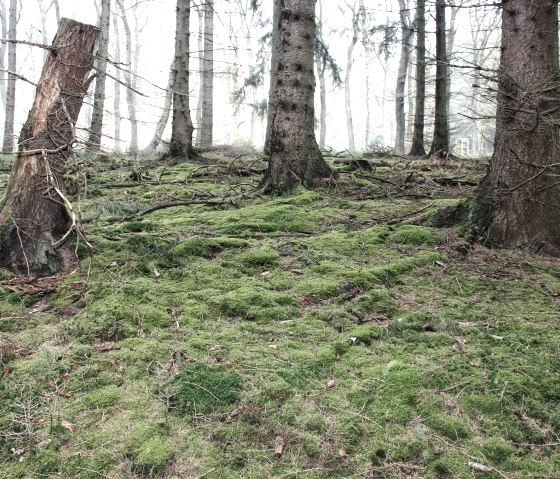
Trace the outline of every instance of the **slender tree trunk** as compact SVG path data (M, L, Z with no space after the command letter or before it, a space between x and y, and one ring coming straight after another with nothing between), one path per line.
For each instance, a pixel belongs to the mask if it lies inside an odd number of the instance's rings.
M75 126L89 83L87 79L93 65L93 52L99 32L98 28L63 18L37 88L34 104L20 135L18 156L7 184L6 193L0 208L0 265L28 275L48 275L58 272L72 261L73 253L64 243L72 228L76 226L76 214L62 192L62 178L75 138Z
M347 128L348 140L348 147L350 151L355 151L355 140L353 122L351 102L351 87L350 83L351 75L351 71L353 63L353 51L358 40L358 27L359 15L356 13L355 8L351 8L352 16L352 38L347 50L347 64L344 83L345 93L345 104Z
M327 112L326 101L326 81L325 76L326 66L326 62L322 60L320 55L316 54L315 57L316 66L319 83L320 107L319 123L320 127L319 132L319 147L324 150L326 143L326 116ZM317 18L318 22L317 27L317 37L319 41L323 42L322 30L323 18L323 9L322 0L318 0L318 8L319 12Z
M52 0L51 5L52 6L54 6L55 10L55 14L57 22L57 24L59 24L61 19L60 15L60 11L59 4L58 0Z
M272 26L273 32L271 44L271 60L270 83L267 118L267 127L265 139L264 152L267 156L271 154L272 127L276 113L278 100L277 93L278 90L277 85L279 58L282 39L280 35L273 33L280 29L281 16L284 0L274 0Z
M114 141L114 147L116 152L121 152L121 129L122 119L120 105L121 107L121 86L119 82L121 77L120 68L115 68L115 78L118 80L114 82L114 120L115 124ZM119 28L116 16L113 16L113 24L115 48L115 61L118 65L121 63L120 42Z
M426 78L426 45L425 47L426 38L425 0L417 0L417 4L416 23L417 27L416 64L416 91L414 129L410 156L421 157L426 155L424 144L425 114Z
M203 56L202 87L201 85L202 97L201 122L197 131L197 142L200 146L205 147L211 146L213 141L213 91L214 69L213 52L214 54L214 0L206 0L204 4L204 49Z
M314 134L314 100L315 80L313 62L316 29L315 16L315 0L283 0L279 23L274 24L273 37L281 36L282 40L277 58L278 64L275 69L277 73L277 80L271 83L271 89L275 84L278 103L273 119L271 141L271 156L264 180L267 192L280 193L293 191L300 184L311 187L321 178L330 178L333 172L323 158L316 142Z
M124 6L122 0L117 0L125 33L125 62L128 67L124 71L125 84L127 85L126 92L126 97L128 110L128 114L130 125L131 137L129 149L129 153L134 154L138 152L138 140L136 110L136 95L133 90L134 86L133 73L135 69L133 58L132 34Z
M173 108L172 131L170 146L170 155L173 157L179 157L188 158L192 153L192 145L193 127L190 114L189 99L189 60L190 54L189 47L190 25L190 0L177 0L175 52L173 79Z
M7 19L7 13L5 5L4 0L0 0L0 33L2 36L2 38L7 38L8 34ZM0 43L0 78L7 77L5 63L6 53L6 43ZM0 99L5 109L6 107L6 82L2 79L0 82Z
M447 68L447 84L446 88L447 94L447 114L449 120L451 113L451 96L452 74L452 70L450 65L454 51L455 37L457 29L456 24L456 19L459 9L463 2L460 0L449 3L450 9L449 28L447 34L446 46Z
M6 98L5 118L4 129L3 146L2 151L6 153L14 151L14 134L15 112L16 88L17 55L16 57L17 46L15 42L11 42L8 46L8 68ZM18 4L17 0L10 0L9 13L9 24L8 39L16 41L17 11Z
M411 53L410 66L408 70L407 89L408 111L407 121L406 136L406 143L411 146L414 126L414 119L415 97L414 91L415 81L414 70L411 66L415 64L415 50L413 47Z
M404 0L399 0L400 12L401 34L401 52L397 77L397 81L395 97L395 102L396 106L395 110L396 126L395 151L398 154L404 154L405 148L406 117L405 114L405 90L408 67L410 62L411 46L411 42L414 32L411 22L407 2Z
M435 103L435 111L434 134L430 154L442 157L445 157L449 151L449 126L448 122L447 89L448 82L447 69L446 42L445 0L436 0L436 80Z
M107 63L105 59L108 57L110 22L111 0L101 0L101 10L99 26L101 30L101 34L97 54L98 58L96 62L97 78L96 76L93 110L88 143L93 148L100 148L101 144L104 111L106 92L106 77Z
M43 1L45 0L37 0L40 15L41 19L41 27L42 43L46 44L50 40L48 39L47 24L47 14L48 8L45 8ZM43 63L45 62L48 54L48 52L45 48L43 51Z
M204 10L202 5L197 5L198 21L198 73L199 86L198 91L199 94L196 114L196 125L195 129L196 133L196 141L198 146L200 146L199 133L202 127L203 89L203 83L202 79L204 68L204 57L203 53L204 47Z
M517 248L560 256L560 186L557 180L560 174L559 159L559 119L558 104L560 100L558 32L558 0L508 0L502 11L502 32L501 59L498 81L498 108L494 153L486 176L479 187L477 196L478 204L475 214L480 240Z
M147 149L148 152L155 151L161 142L163 134L167 125L169 119L172 102L173 93L174 67L172 62L170 69L163 108L155 130L154 135Z

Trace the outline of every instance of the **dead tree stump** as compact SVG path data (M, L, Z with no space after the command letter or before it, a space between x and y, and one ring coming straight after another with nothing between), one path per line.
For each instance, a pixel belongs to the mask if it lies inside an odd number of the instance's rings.
M49 52L37 89L33 106L20 135L18 154L11 173L4 198L0 206L0 265L22 274L41 276L54 274L67 267L73 256L65 241L76 225L76 217L71 205L63 194L62 178L76 138L75 126L90 80L89 75L93 66L94 50L100 32L96 27L63 18Z

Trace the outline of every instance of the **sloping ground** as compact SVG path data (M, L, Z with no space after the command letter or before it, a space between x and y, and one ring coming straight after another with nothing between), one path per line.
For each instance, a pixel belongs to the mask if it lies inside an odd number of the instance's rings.
M447 187L441 178L479 177L481 168L456 162L427 171L425 162L398 162L373 172L346 174L334 191L327 188L284 198L261 197L256 190L260 161L245 157L211 164L142 165L108 158L86 168L87 180L80 178L86 239L99 250L91 256L80 241L81 269L64 278L24 285L4 274L0 295L0 477L5 478L319 478L560 478L560 343L559 328L560 265L559 261L469 245L456 229L425 226L437 209L454 204L471 192L458 181ZM174 202L182 205L137 215L151 205Z

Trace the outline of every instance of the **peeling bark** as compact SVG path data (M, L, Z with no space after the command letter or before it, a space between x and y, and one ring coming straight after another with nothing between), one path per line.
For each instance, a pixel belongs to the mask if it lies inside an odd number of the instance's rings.
M73 252L63 243L75 224L75 215L62 192L62 177L75 140L75 126L89 83L88 77L93 65L93 52L99 33L96 27L63 18L49 53L29 116L20 134L18 157L13 167L0 208L0 265L21 273L44 276L58 272L71 262Z

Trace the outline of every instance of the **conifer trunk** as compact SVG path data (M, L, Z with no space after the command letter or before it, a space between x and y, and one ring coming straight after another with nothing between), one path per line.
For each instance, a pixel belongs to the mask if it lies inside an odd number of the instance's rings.
M479 229L480 240L531 251L560 256L560 207L559 119L558 105L560 100L558 20L558 0L509 0L503 4L501 59L498 82L498 107L494 153L486 176L479 188L477 198L476 223Z
M63 242L75 224L75 216L62 191L62 180L75 138L75 126L89 83L88 76L93 66L93 52L99 33L96 27L63 18L45 64L32 109L20 135L18 156L8 181L5 196L0 206L0 264L20 273L43 276L58 272L72 261L72 253Z
M417 11L416 16L417 34L416 57L416 94L415 105L414 128L410 156L421 157L426 155L424 144L425 114L426 78L426 45L425 47L426 38L425 0L417 0Z
M9 8L8 37L12 41L8 46L8 70L13 73L8 73L7 78L6 100L4 130L2 152L9 153L13 151L14 139L15 106L16 96L16 76L13 74L17 69L17 55L16 57L17 46L15 42L16 38L17 12L17 0L10 0Z

